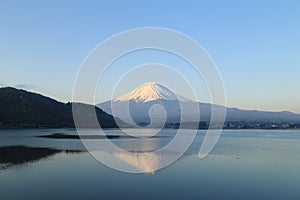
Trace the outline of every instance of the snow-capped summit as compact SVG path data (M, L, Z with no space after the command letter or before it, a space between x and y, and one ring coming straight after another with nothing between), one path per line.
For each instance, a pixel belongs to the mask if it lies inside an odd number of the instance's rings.
M113 102L120 101L129 101L134 100L135 102L144 103L156 100L178 100L184 100L184 98L179 95L177 95L171 91L171 90L166 87L154 82L148 82L128 93L114 99Z

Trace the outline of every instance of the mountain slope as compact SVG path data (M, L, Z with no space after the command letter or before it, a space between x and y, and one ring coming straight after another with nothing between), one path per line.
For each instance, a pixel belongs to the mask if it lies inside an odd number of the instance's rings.
M48 97L43 96L39 94L34 93L23 90L16 89L11 87L7 87L3 88L0 88L0 127L6 127L4 128L15 127L74 127L73 117L72 112L72 103L65 104L57 101ZM90 105L76 103L76 107L80 110L89 109L96 109L96 112L99 122L103 128L113 128L117 127L116 123L113 117L100 109ZM92 127L96 125L87 123L81 126L88 127Z
M125 108L129 106L130 115L134 122L138 124L150 122L150 117L148 114L149 109L156 104L163 105L165 109L168 123L174 123L180 120L181 114L179 101L187 103L192 103L193 101L189 99L179 95L174 94L171 90L161 85L154 82L144 83L143 85L128 93L116 98L111 101L107 101L103 103L96 105L105 111L116 116L121 119L127 123L132 124L132 120L128 119L128 114ZM161 111L160 113L157 107L153 113L153 119L157 119L155 121L159 122L163 120ZM111 103L115 106L114 108L114 112L112 114Z
M116 98L111 101L107 101L99 104L97 106L106 112L112 114L111 104L114 106L114 116L118 117L128 123L133 123L128 117L126 108L128 108L132 120L137 124L148 124L151 122L149 114L149 109L154 105L158 104L164 107L167 115L166 123L177 123L181 121L181 117L182 115L186 122L196 120L192 117L197 113L197 106L200 110L200 119L196 119L199 121L210 121L212 107L217 108L224 108L221 106L198 102L189 99L175 94L167 88L159 84L154 83L147 83L128 93ZM244 110L236 108L225 108L227 112L226 117L226 121L243 122L289 122L287 123L295 122L300 123L300 115L289 112L270 112L251 110ZM159 121L162 116L162 112L155 112L155 108L151 115L153 120ZM184 106L188 112L182 113L180 106L180 104ZM177 95L178 99L175 99Z

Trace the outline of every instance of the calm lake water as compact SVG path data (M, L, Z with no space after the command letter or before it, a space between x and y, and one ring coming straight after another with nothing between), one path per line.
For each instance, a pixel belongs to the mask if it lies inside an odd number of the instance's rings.
M265 200L288 199L300 200L300 130L224 130L220 139L210 155L204 159L200 160L197 155L206 131L199 131L194 142L182 158L170 166L154 173L130 174L114 170L102 164L87 152L79 139L63 139L43 138L35 136L58 134L76 135L76 131L72 129L28 129L24 130L0 130L0 200L81 199L202 199L206 200L217 199L226 199L230 200L239 199L261 199ZM125 138L111 139L112 142L131 151L150 151L161 147L167 144L176 132L176 130L167 129L162 131L161 135L170 137L147 138L143 139ZM152 166L155 159L151 158L143 160L143 166L136 166L134 158L120 156L120 160L123 160L142 171ZM106 130L107 135L121 135L120 130ZM137 129L136 131L142 134L151 134L152 129ZM86 135L94 135L97 130L86 130ZM187 135L191 130L186 130Z

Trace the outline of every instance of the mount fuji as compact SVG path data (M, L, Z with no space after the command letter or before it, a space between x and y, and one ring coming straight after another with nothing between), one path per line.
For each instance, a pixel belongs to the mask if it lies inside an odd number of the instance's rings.
M96 105L103 110L108 113L113 113L113 115L124 120L126 123L130 124L147 125L151 122L153 124L160 124L164 122L169 123L177 123L180 121L182 112L180 106L181 103L189 107L185 110L189 110L193 111L196 109L191 109L197 102L174 93L171 90L164 86L153 82L146 83L132 91L116 98L111 101L107 101ZM192 117L191 113L185 115L187 121L196 121ZM113 105L113 112L111 105Z
M210 122L211 114L212 107L226 109L226 121L235 122L288 122L286 123L300 122L300 115L289 112L271 112L252 110L243 110L236 108L227 108L222 106L206 103L202 103L176 94L166 87L160 84L153 82L148 82L128 93L111 100L98 104L97 106L106 112L121 119L127 123L134 125L136 124L141 125L147 125L150 123L155 124L164 123L177 123L182 122L181 119L185 119L185 122ZM200 113L200 118L195 121L195 117L199 107ZM183 112L180 106L184 107L185 112ZM111 106L113 104L113 112Z

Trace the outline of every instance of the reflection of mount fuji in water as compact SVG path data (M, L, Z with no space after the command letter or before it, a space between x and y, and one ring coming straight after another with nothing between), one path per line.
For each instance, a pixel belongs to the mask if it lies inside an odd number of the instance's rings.
M114 99L111 101L104 102L97 105L106 112L115 116L131 124L135 123L141 125L146 125L150 123L149 110L153 121L159 122L163 122L163 115L161 108L153 106L157 104L163 106L165 110L166 118L166 123L179 123L182 115L186 122L195 122L193 117L197 111L197 107L199 106L200 112L200 119L196 121L197 122L201 121L205 122L209 122L211 117L211 108L225 108L221 106L198 102L192 100L181 96L174 93L166 87L156 83L152 82L145 84L130 92ZM290 123L296 123L300 122L300 115L289 112L269 112L253 110L243 110L236 108L226 108L226 122L241 122L246 124L250 122L260 123L261 122L272 122L279 123L283 122ZM180 108L180 104L184 106L187 111L184 114ZM114 106L114 113L112 113L111 104ZM127 110L131 114L127 115Z
M158 154L153 152L139 153L140 152L134 153L123 151L118 151L120 152L115 152L112 154L121 160L129 164L142 172L147 173L154 173L159 167L161 165L166 161L167 156L163 154Z

